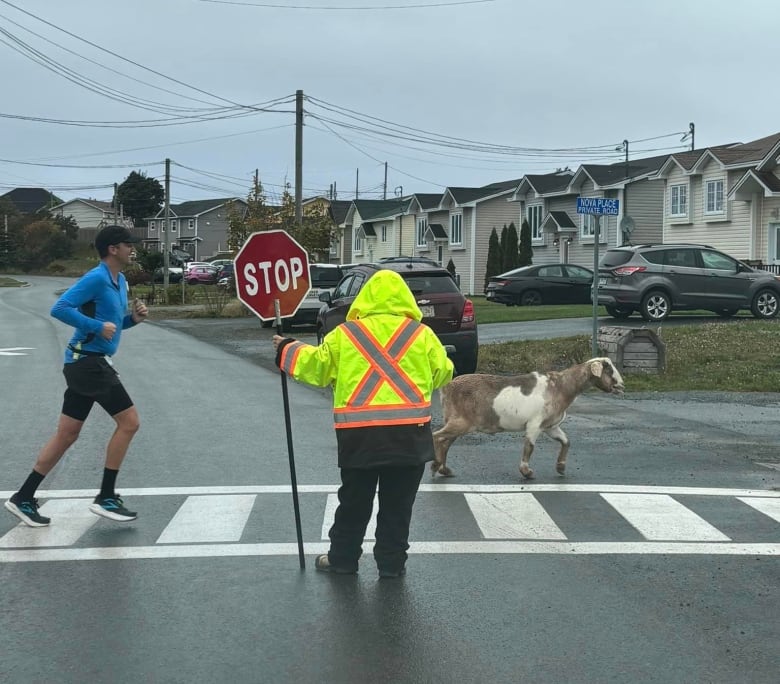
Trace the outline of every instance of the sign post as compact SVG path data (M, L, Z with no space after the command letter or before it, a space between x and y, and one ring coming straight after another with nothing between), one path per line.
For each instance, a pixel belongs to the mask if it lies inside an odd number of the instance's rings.
M281 319L294 315L310 288L310 274L307 252L284 230L272 230L251 234L234 258L234 267L238 299L263 321L276 320L278 335L282 332ZM299 556L300 569L305 569L300 512L294 457L286 373L280 370L288 453Z
M598 330L598 273L600 226L600 216L605 215L619 215L619 200L608 198L589 198L577 197L577 213L594 216L593 276L592 297L592 356L596 357L598 353L598 344L597 340Z

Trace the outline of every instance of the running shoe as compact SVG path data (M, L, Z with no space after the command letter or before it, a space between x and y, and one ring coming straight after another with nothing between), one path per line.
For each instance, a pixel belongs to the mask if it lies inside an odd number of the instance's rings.
M134 521L137 517L137 513L129 510L125 507L122 500L118 494L113 495L104 497L100 495L96 496L93 503L89 506L89 510L96 515L120 522Z
M38 509L38 500L34 499L23 501L17 492L9 500L5 502L5 508L27 525L31 527L43 527L50 525L50 518L39 514Z

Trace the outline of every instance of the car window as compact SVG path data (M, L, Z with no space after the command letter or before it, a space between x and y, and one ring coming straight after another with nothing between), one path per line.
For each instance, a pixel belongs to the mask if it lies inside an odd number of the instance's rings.
M672 266L694 268L699 266L696 256L696 251L692 249L669 249L665 251L665 265Z
M633 251L627 250L608 250L604 255L600 263L600 266L606 268L610 268L622 265L628 262L633 257Z
M331 288L336 287L342 275L341 269L335 267L327 268L315 265L311 265L310 270L311 286L321 288Z
M366 280L365 274L359 273L354 276L348 291L348 296L356 296L362 287Z
M459 288L447 271L443 273L415 274L402 274L411 291L416 294L460 292Z
M538 275L542 277L563 277L563 268L559 265L547 265L549 266L544 266L539 269Z
M566 270L570 277L587 280L592 280L592 273L588 270L582 267L574 265L566 264Z
M642 253L642 257L647 261L654 264L663 265L665 261L666 250L656 250Z
M738 265L736 261L725 255L715 251L702 250L700 253L705 267L708 268L734 272L736 273L738 269Z
M342 280L338 285L335 290L332 296L333 299L343 298L347 296L349 291L350 287L355 279L355 275L349 275Z

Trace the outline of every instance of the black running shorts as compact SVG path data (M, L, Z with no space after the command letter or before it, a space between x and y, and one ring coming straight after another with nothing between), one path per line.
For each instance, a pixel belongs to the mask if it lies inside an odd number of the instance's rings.
M89 414L94 403L98 403L111 417L133 406L133 402L124 388L116 371L104 356L88 356L74 362L65 364L63 371L67 384L67 388L64 395L62 413L70 417L83 422Z

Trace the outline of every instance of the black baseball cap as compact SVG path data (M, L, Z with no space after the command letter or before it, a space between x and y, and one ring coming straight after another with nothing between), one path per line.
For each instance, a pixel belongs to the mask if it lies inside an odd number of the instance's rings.
M107 226L100 230L96 237L94 243L99 252L111 245L116 245L120 243L140 243L141 239L133 235L126 227L115 225Z

